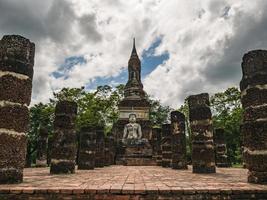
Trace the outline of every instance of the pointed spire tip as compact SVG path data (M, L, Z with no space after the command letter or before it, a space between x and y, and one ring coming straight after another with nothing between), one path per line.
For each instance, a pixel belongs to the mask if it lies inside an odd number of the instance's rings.
M133 45L132 54L137 54L135 44L135 36L133 39Z

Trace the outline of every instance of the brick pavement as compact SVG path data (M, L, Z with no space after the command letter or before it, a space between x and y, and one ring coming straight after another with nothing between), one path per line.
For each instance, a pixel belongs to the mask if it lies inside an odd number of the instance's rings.
M24 170L24 180L22 184L6 185L0 185L0 199L27 199L35 195L36 199L50 199L51 195L56 199L78 199L162 199L168 198L173 199L187 199L185 196L195 199L200 199L203 197L215 197L224 196L224 199L232 199L232 197L252 199L267 199L267 185L259 185L247 183L247 170L235 168L218 168L216 174L192 174L191 167L187 170L176 170L154 166L109 166L111 167L99 168L92 170L77 170L75 174L67 175L49 175L49 168L28 168Z

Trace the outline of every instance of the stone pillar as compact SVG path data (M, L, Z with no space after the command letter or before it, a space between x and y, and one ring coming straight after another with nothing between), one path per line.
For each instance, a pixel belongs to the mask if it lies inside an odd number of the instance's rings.
M172 156L172 152L171 135L171 124L163 124L162 127L162 141L161 145L162 151L162 167L171 167Z
M227 149L225 139L224 129L220 128L219 129L215 129L214 134L215 153L215 158L217 168L218 167L230 167L228 160L227 153Z
M109 137L104 137L104 164L105 166L109 166L110 164L110 159L109 161L110 155L110 144Z
M255 50L248 53L244 55L242 65L242 69L243 75L242 79L240 83L241 95L241 100L244 110L243 123L241 129L241 133L243 136L244 151L243 153L246 166L249 170L248 175L248 182L255 183L267 183L267 50Z
M104 137L105 137L104 133L104 129L103 127L99 127L97 128L96 129L96 148L95 163L95 167L104 167L105 152L104 149Z
M171 123L172 143L172 168L175 169L187 169L186 149L186 145L185 126L185 118L184 114L178 111L172 111L171 114Z
M55 110L54 133L51 156L51 161L50 172L51 174L70 173L74 173L75 171L76 148L76 139L75 122L77 111L77 105L75 102L67 101L61 101L57 103Z
M45 127L41 125L39 129L39 134L37 142L37 152L36 163L36 167L46 167L47 165L47 150L48 136L48 132L46 128L47 127Z
M110 141L109 146L110 144L109 150L110 148L109 157L109 161L110 165L113 165L115 161L115 152L116 154L115 140L113 136L109 136Z
M50 166L51 162L51 155L52 151L53 137L48 137L48 143L47 147L48 145L47 150L47 165Z
M188 100L189 108L189 116L192 138L192 157L193 173L216 173L215 160L214 148L213 139L213 133L212 116L210 108L209 96L206 92L201 94L189 96Z
M161 128L156 127L152 129L152 133L154 141L154 145L153 150L155 151L156 157L156 162L158 166L161 166L162 162L162 157L161 142L162 139L161 134Z
M82 127L80 133L80 139L79 154L78 169L94 169L95 165L95 159L96 141L96 131L91 127Z
M29 120L29 111L27 106L29 105L31 100L32 84L34 60L35 45L25 38L17 35L5 35L0 42L0 183L18 183L23 181L23 170L25 163L27 139L25 134L28 130Z

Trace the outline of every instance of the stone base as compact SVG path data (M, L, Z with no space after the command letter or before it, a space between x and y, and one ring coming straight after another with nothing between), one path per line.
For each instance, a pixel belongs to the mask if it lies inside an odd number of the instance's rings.
M232 166L228 163L216 163L216 167L227 168L227 167L231 167Z
M125 158L124 163L125 166L156 166L156 162L155 159L151 158L153 157L147 158L134 158L128 157L130 158Z
M182 164L177 163L179 164L175 163L176 164L172 163L172 169L183 169L187 170L188 168L187 164L185 163L180 163Z
M257 172L249 171L248 174L248 182L250 183L263 184L267 184L267 172Z
M202 166L193 166L193 168L192 172L195 173L216 173L216 167L214 166L208 167L204 166L206 167Z
M36 160L36 167L46 167L47 165L47 160Z
M93 170L95 165L94 163L87 163L89 164L83 163L79 163L78 168L78 170Z
M123 155L117 159L118 161L121 160L123 164L123 165L130 166L155 166L156 164L156 160L153 156L152 152L152 148L148 141L144 140L143 141L142 143L134 144L129 144L125 146L124 147L124 155Z
M53 162L51 163L50 172L52 174L66 174L75 173L75 162L63 162L53 163Z
M23 172L22 170L14 169L0 169L0 184L10 184L21 183L23 180Z

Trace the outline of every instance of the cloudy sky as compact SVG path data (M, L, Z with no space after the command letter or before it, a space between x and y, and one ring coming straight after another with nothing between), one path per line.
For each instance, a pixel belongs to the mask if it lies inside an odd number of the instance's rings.
M106 84L115 85L127 82L127 63L132 49L132 37L136 38L137 51L142 62L142 77L145 89L148 94L175 108L181 104L187 95L203 92L212 93L223 90L231 86L237 86L241 78L241 69L240 65L243 54L252 49L267 49L267 0L151 0L41 0L0 0L0 37L6 34L19 34L28 38L36 44L34 83L32 99L32 103L45 102L52 96L52 92L64 87L76 87L85 86L89 90L95 89L98 84Z

